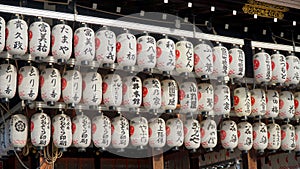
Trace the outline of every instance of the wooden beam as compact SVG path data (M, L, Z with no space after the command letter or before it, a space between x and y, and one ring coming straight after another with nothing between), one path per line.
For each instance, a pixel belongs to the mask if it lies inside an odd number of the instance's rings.
M256 151L253 149L251 149L247 154L243 154L243 168L246 169L257 169L257 158Z
M152 165L153 167L151 168L156 169L164 169L164 163L163 152L162 149L159 153L155 153L158 155L153 156L152 159Z

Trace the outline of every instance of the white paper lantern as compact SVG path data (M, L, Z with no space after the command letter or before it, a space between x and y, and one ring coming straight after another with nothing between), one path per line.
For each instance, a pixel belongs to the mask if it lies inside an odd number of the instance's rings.
M7 22L5 33L6 37L6 48L9 54L12 55L19 55L21 56L25 54L27 50L28 46L28 28L27 24L24 20L20 19L12 19Z
M238 141L237 126L235 122L231 120L226 120L221 123L220 137L223 148L228 149L233 152L235 147L237 147Z
M57 102L59 99L61 95L61 76L59 71L55 68L46 68L45 70L41 72L40 80L41 96L44 102L45 102L49 105L54 106L55 102Z
M278 150L280 148L281 142L281 129L279 125L275 123L272 123L267 125L268 135L268 144L267 149L272 150Z
M147 69L154 68L156 64L156 42L155 38L151 36L145 35L146 36L142 36L137 39L137 64L140 68L145 69Z
M143 90L142 88L143 96L143 106L147 109L159 109L161 106L162 97L161 94L161 85L159 80L155 78L148 78L143 81Z
M276 118L278 116L279 112L279 93L275 90L267 90L266 95L266 104L267 102L266 112L265 116L268 118Z
M102 30L100 30L96 32L95 42L96 50L96 57L97 61L101 64L113 64L116 59L116 36L114 32L110 30L106 29Z
M293 55L291 55L286 57L286 63L287 75L286 84L289 85L297 85L299 83L300 77L300 61L298 57Z
M235 47L229 50L229 66L230 68L229 73L229 77L232 78L237 78L239 79L244 77L245 71L245 54L243 50L237 47Z
M197 111L198 107L198 95L197 84L193 82L183 82L180 86L179 95L179 99L181 107L181 112L186 113L193 113Z
M157 51L156 66L159 70L164 71L170 71L174 70L175 66L176 57L175 52L175 44L173 40L166 38L165 38L157 41L157 47L156 49Z
M201 144L203 148L212 150L217 144L218 140L217 135L217 126L215 121L211 119L207 119L202 121L201 121L200 125L201 127L200 131L201 135Z
M171 79L167 79L162 81L161 80L162 90L162 108L165 110L175 110L177 105L178 99L178 87L176 81Z
M286 80L287 76L286 63L286 59L284 55L277 53L272 55L271 56L271 61L272 73L272 77L271 82L275 84L283 84Z
M104 150L110 145L111 139L111 124L110 120L107 116L101 115L94 117L92 121L92 139L95 146Z
M130 120L130 136L131 144L134 146L140 148L138 149L143 149L144 146L147 146L149 140L148 123L147 119L143 117L136 117Z
M142 84L141 79L137 76L127 76L122 79L123 84L122 89L123 97L123 104L125 107L132 108L139 108L142 102Z
M295 129L293 125L289 124L285 124L287 125L282 125L281 128L281 149L284 151L291 151L295 149L296 145L295 133Z
M52 136L53 142L56 147L61 149L66 152L66 148L70 147L72 143L72 125L71 118L68 116L64 114L57 114L52 120L52 131L53 135Z
M85 27L81 27L75 30L74 35L74 55L76 59L77 60L86 64L94 59L95 55L95 36L94 32L91 28L84 26Z
M51 121L50 117L46 114L42 112L38 113L36 113L31 117L30 130L31 138L31 142L34 146L42 149L42 148L47 146L50 142L51 132Z
M121 151L129 145L129 124L126 118L121 116L117 117L115 117L112 122L112 146L115 148L121 149Z
M300 109L299 105L300 101L300 92L295 92L294 95L294 100L295 114L294 115L296 119L300 119Z
M167 141L167 145L172 148L175 147L175 149L183 145L184 139L184 134L183 125L182 121L178 118L173 118L175 119L170 119L166 121L166 131Z
M213 58L212 49L210 45L203 43L202 43L195 46L194 51L194 59L195 73L199 76L205 79L209 77L208 76L212 74L213 70Z
M200 124L197 120L193 119L188 119L190 120L187 120L185 125L184 126L184 144L186 148L190 150L191 148L194 151L200 147L201 141Z
M134 66L136 63L137 58L136 57L137 47L136 38L133 34L129 33L124 33L117 36L116 53L117 51L117 63L121 66Z
M259 151L262 152L266 149L268 145L268 141L267 126L266 127L265 123L259 122L257 122L253 124L253 147L254 149Z
M242 151L248 151L252 148L253 144L253 130L252 125L248 122L244 121L246 122L240 122L237 127L238 129L237 134L238 132L238 149Z
M6 34L5 29L6 25L5 21L1 16L0 19L0 51L1 53L4 49L5 45L5 40L6 36L5 32Z
M73 145L77 148L79 148L79 151L85 151L86 148L90 145L91 141L91 121L88 116L82 114L75 116L72 120L72 134L73 132L72 139Z
M17 70L15 66L11 64L1 64L0 67L0 79L1 83L0 88L0 98L4 100L5 101L10 101L7 99L11 99L15 96L17 88Z
M164 147L166 143L166 128L165 121L163 119L159 118L154 118L149 120L149 146L152 148L160 149Z
M73 107L80 102L82 95L82 77L79 71L75 70L67 70L63 76L62 81L62 93L63 99L66 104L68 104L68 106Z
M83 86L82 98L84 103L90 106L97 106L101 104L102 98L102 78L100 74L96 72L98 71L96 70L92 70L84 75L83 76L83 82L82 86Z
M59 25L55 25L52 29L51 43L52 45L52 54L55 59L60 63L63 63L67 61L71 56L72 52L73 32L72 28L68 25L64 24L57 24Z
M265 83L270 81L272 77L271 57L271 56L263 51L258 53L253 56L253 63L254 73L254 77L256 81L256 82L261 83Z
M293 93L289 91L281 91L279 97L279 117L282 119L289 119L293 118L294 114L295 114L294 97Z
M27 142L28 132L28 121L27 117L21 114L16 114L11 116L10 125L10 138L12 145L15 149L19 149L24 148Z
M251 94L249 89L245 87L239 87L234 90L234 95L233 99L234 103L234 110L237 116L240 117L245 116L249 116L251 113Z
M36 60L41 60L47 57L49 53L50 49L50 37L51 33L50 26L48 23L41 21L36 21L31 24L29 28L29 45L30 53L33 58L34 56Z
M223 78L227 76L228 76L230 68L229 65L229 56L228 49L225 47L221 45L213 47L213 72L211 77L214 78Z
M231 107L230 96L230 90L228 86L226 85L216 85L218 86L214 87L214 111L216 115L228 115L230 112Z
M252 90L251 91L251 115L254 116L264 116L266 112L266 95L264 90L260 89L254 89Z
M107 74L103 79L102 87L103 97L103 103L107 106L120 106L122 102L122 81L121 77L117 74Z
M208 83L202 83L198 84L198 110L202 112L208 112L213 110L214 102L214 90L212 85Z
M176 57L176 63L175 68L176 66L176 71L179 73L185 73L192 72L194 67L194 58L193 53L194 55L193 45L192 43L188 41L183 40L178 42L177 42L175 46L176 46L176 53L175 51Z
M300 151L300 138L299 140L300 134L300 125L296 125L298 126L295 126L295 142L296 146L295 147L295 151L298 152Z
M39 71L36 67L32 66L25 66L21 68L20 69L18 75L18 92L20 99L25 100L27 103L36 99L38 95L39 83Z

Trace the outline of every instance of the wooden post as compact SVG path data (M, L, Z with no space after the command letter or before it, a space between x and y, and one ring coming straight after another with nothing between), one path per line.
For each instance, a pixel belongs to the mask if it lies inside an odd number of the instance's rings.
M164 169L164 163L163 152L162 150L158 153L156 154L158 155L153 156L152 159L152 163L153 169Z
M257 169L257 158L256 151L252 149L246 154L243 154L243 168L246 169Z
M49 169L53 168L53 166L45 162L44 163L44 158L42 157L40 157L40 165L41 163L40 169Z

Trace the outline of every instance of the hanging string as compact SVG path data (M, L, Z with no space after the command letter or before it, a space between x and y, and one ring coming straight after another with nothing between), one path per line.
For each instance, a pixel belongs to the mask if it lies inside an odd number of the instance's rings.
M25 169L29 169L29 167L28 167L24 164L15 150L14 149L14 153L17 158L19 162Z
M44 155L45 162L51 165L55 165L54 164L58 158L61 158L63 154L60 150L59 152L58 149L53 143L52 141L52 145L51 147L52 149L51 154L49 149L50 145L49 145L45 148L44 149L43 155Z

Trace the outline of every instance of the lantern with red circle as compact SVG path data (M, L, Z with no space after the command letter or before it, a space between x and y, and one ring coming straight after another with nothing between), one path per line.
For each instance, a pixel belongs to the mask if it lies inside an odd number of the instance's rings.
M40 80L41 96L44 102L51 106L54 106L55 102L57 102L59 99L61 95L61 76L59 71L55 68L46 68L45 70L41 72Z
M98 148L102 148L100 149L104 150L110 145L111 139L111 131L112 131L110 119L106 116L102 115L101 115L94 117L92 120L92 138L94 145Z
M136 117L130 120L130 128L129 133L130 131L130 136L131 144L139 149L144 149L145 146L147 146L149 139L148 122L146 118L139 116L141 117Z
M40 19L40 21L33 22L30 26L29 29L29 45L30 53L32 57L35 57L35 60L41 60L45 59L48 55L50 50L50 38L51 32L50 25Z
M29 103L37 98L38 94L39 84L39 71L36 67L32 66L25 66L21 68L20 69L18 73L18 92L20 99L25 100L26 103Z
M226 85L216 85L218 86L214 87L214 111L216 115L221 115L226 116L224 115L229 115L231 109L230 94L230 90L228 86Z
M300 152L300 138L299 140L300 134L300 125L296 125L295 128L295 145L296 143L295 150L296 152Z
M161 107L161 100L162 102L161 93L161 84L159 80L155 78L148 78L143 81L142 96L143 94L143 106L147 109L153 110L158 109Z
M95 70L91 69L89 72L83 75L83 89L82 96L83 102L91 107L95 107L94 108L100 105L102 100L102 78L100 74Z
M295 129L293 125L289 124L286 124L281 126L281 149L284 151L291 151L295 149L296 147L295 133Z
M217 134L217 126L215 121L211 119L208 119L201 121L200 126L201 126L200 130L201 136L201 144L203 148L208 149L211 151L216 146L218 141Z
M96 32L95 42L96 52L96 57L97 61L101 64L112 64L115 62L116 58L116 36L114 32L105 27L105 28Z
M166 121L166 129L167 141L167 145L172 148L178 149L178 147L182 146L184 141L184 130L182 121L178 118L174 118Z
M142 84L141 79L137 76L127 76L122 79L123 84L122 88L123 98L123 104L125 107L132 108L139 108L142 102Z
M103 103L107 106L109 107L112 106L116 107L121 105L122 101L122 81L121 77L117 74L107 74L103 79L102 87L103 97Z
M229 77L231 78L235 78L239 79L244 77L245 71L245 55L244 51L236 46L235 47L229 50L229 65L230 69L229 72Z
M164 71L170 71L174 70L175 66L176 55L175 54L175 44L173 40L166 38L164 38L157 41L156 54L156 66L159 70Z
M229 65L229 56L228 49L220 44L217 46L213 47L213 72L211 76L213 78L222 79L220 80L224 79L224 77L228 76L230 68Z
M275 123L272 123L267 125L268 135L268 144L267 149L272 150L278 150L280 148L281 142L281 129L279 125Z
M27 117L22 114L16 114L11 116L10 125L10 138L12 145L15 149L19 150L25 146L27 142L28 132L28 121Z
M125 149L129 144L129 124L126 118L122 116L117 116L119 117L115 117L112 122L112 146L115 148L122 149L119 151L124 151L124 147Z
M211 46L203 42L194 47L194 59L195 73L199 76L204 79L207 79L209 75L211 75L213 71L213 57L212 50Z
M187 120L184 126L184 143L185 147L189 150L193 150L194 151L200 147L201 140L200 129L200 125L198 121L194 119L191 119Z
M21 56L25 54L27 50L28 46L28 28L27 24L24 20L17 18L16 19L12 19L7 22L5 33L6 37L6 48L9 54L12 55ZM30 39L31 38L33 34L29 34Z
M72 120L72 134L73 132L72 138L72 142L75 147L80 149L77 151L84 152L86 148L90 145L91 141L91 121L88 116L87 116L83 114L75 116Z
M15 66L11 64L1 64L0 67L0 79L1 83L0 88L0 97L3 101L7 102L15 96L17 88L17 70Z
M232 152L234 151L234 148L236 148L238 144L238 139L237 126L235 122L231 120L226 120L221 123L220 137L223 148L227 149Z
M296 119L300 119L300 105L299 107L300 99L300 92L295 92L294 95L294 101L295 113L295 117Z
M279 93L275 90L267 90L266 93L266 104L267 104L266 108L266 112L265 116L268 118L276 118L278 116L279 112Z
M245 152L249 151L252 148L253 144L253 130L252 126L249 122L245 121L246 122L241 122L237 125L238 143L238 149Z
M265 115L266 111L266 95L264 90L260 89L254 89L252 90L251 91L251 115L254 116L258 116L260 117Z
M69 70L65 72L62 78L62 94L64 102L70 107L74 108L76 104L77 104L80 102L82 95L82 77L80 72L76 70Z
M214 90L212 85L208 83L202 83L198 84L198 96L197 94L198 100L198 110L200 110L202 112L208 112L213 110L214 102Z
M251 113L251 94L249 89L245 87L239 87L234 90L234 95L233 99L234 103L234 110L237 116L240 117L246 117L250 115Z
M162 108L165 110L175 110L177 105L178 99L178 89L176 81L171 79L167 79L162 81L161 80L162 96Z
M161 118L153 118L149 120L149 140L149 145L151 148L160 149L164 147L166 143L166 128L165 121Z
M57 114L52 120L52 134L53 144L58 148L62 149L62 151L66 151L67 148L71 146L72 142L72 125L71 118L68 116L64 114Z
M287 75L286 82L284 82L288 85L297 85L299 82L300 78L299 73L300 75L300 61L298 57L292 54L292 55L286 57L286 63Z
M272 71L271 60L271 56L267 53L263 51L261 51L253 56L253 63L254 73L254 77L256 81L256 82L261 83L266 83L270 81L272 77Z
M43 149L45 147L50 143L51 131L51 121L50 117L46 114L42 112L38 112L40 113L35 113L33 116L32 114L30 126L31 142L32 144L39 149Z
M137 65L142 69L150 69L155 67L156 63L156 55L157 57L156 48L156 41L154 37L147 35L146 35L139 37L137 40Z
M129 33L124 33L117 36L116 53L117 51L117 63L121 66L125 67L134 66L136 63L137 58L136 60L137 47L136 38L133 34Z
M286 81L287 75L286 64L286 60L285 56L279 53L279 51L276 52L278 53L271 55L271 59L272 75L271 83L276 84L282 84Z
M194 59L193 55L194 53L193 49L193 45L191 42L184 40L177 42L175 46L176 46L176 53L175 51L176 57L176 63L175 68L176 66L176 71L179 73L188 73L193 71L194 65Z
M281 91L279 95L279 117L282 119L290 119L294 117L295 111L294 100L294 96L292 92L288 91Z
M79 28L74 31L74 55L77 61L79 61L84 64L87 64L93 60L95 56L95 38L94 31L86 25L84 26Z
M254 149L260 151L258 152L262 152L267 148L268 144L268 140L267 125L266 127L265 123L259 122L257 122L253 124L253 147Z
M179 90L179 97L181 112L186 113L193 113L197 111L198 107L198 92L197 88L198 88L196 83L192 82L184 82L180 85Z
M52 49L52 53L53 57L57 60L58 63L64 63L70 58L72 53L73 31L71 27L68 25L63 23L61 24L55 25L52 29L52 35L51 39ZM78 38L76 38L76 42L74 39L74 44L77 43L78 43Z
M6 24L4 18L0 17L0 33L2 36L0 38L0 53L4 50L5 44L5 39L6 38L5 34L6 36L5 31Z

